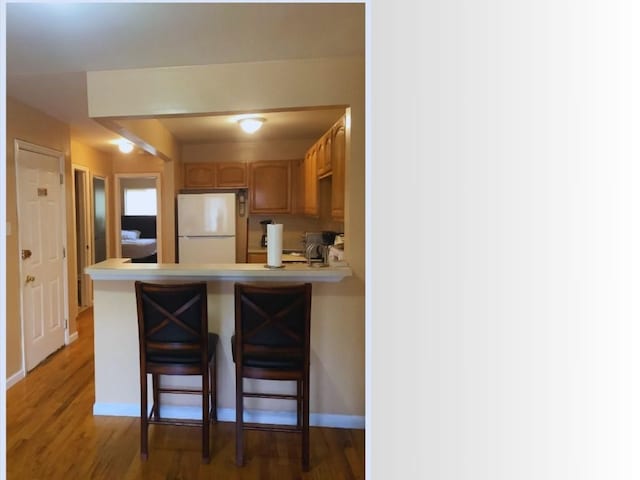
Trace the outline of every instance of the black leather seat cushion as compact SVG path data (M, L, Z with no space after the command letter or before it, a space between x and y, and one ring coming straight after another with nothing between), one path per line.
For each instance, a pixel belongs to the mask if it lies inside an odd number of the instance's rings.
M266 357L259 356L257 355L245 354L243 358L244 360L244 365L248 367L263 368L286 369L298 369L302 368L302 358L292 358L280 357L276 358L272 356ZM235 334L231 338L232 357L235 364L236 360L235 341Z
M147 361L154 363L164 363L168 364L172 363L197 364L200 360L199 356L186 352L185 353L175 352L168 354L165 352L159 352L147 351ZM218 334L212 333L208 333L208 359L210 360L215 355L219 338Z

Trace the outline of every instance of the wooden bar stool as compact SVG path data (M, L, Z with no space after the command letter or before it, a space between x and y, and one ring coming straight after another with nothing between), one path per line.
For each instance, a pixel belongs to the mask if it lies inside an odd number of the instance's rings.
M141 458L146 461L148 454L148 424L166 424L186 426L200 426L202 430L202 459L207 464L210 458L209 437L210 423L217 420L216 397L216 350L219 336L208 331L207 294L206 283L168 284L154 284L135 281L139 333L141 408L140 418L141 432ZM190 420L161 418L160 393L185 394L197 394L202 396L202 420ZM202 388L163 388L160 384L160 375L198 375L202 377ZM148 407L147 378L148 373L152 375L152 386L153 404L151 411L147 414Z
M301 433L303 471L309 471L309 387L311 283L290 286L265 286L241 284L235 284L235 334L232 338L232 353L236 368L236 464L242 467L244 459L244 430L260 430ZM244 422L244 398L272 398L292 400L296 402L297 425L268 425ZM249 392L244 391L243 378L289 381L296 381L296 395Z

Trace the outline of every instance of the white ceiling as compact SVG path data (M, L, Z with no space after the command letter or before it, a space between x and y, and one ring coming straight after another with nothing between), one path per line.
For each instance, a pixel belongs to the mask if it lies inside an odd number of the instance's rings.
M86 72L96 70L197 65L289 59L364 56L364 3L358 3L184 3L7 3L6 21L7 95L42 111L70 125L73 135L84 143L109 152L113 147L110 142L118 136L87 117ZM297 112L270 112L261 114L267 121L254 140L270 140L320 136L340 114L340 110L306 110ZM227 116L162 119L163 124L183 143L202 143L246 140Z

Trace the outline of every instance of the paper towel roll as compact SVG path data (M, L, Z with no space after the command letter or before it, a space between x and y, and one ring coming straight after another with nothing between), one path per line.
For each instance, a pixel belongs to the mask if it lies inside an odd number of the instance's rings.
M283 224L267 224L267 265L273 267L278 267L282 266L282 244Z

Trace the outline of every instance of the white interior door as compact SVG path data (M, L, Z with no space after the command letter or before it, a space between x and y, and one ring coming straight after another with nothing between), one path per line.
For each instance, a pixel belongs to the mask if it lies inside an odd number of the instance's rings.
M65 226L63 185L61 185L61 154L53 153L43 153L45 149L32 150L24 148L16 148L16 167L18 198L18 218L20 258L22 317L26 371L31 370L49 355L65 344L65 302L66 294L64 262L64 236Z

